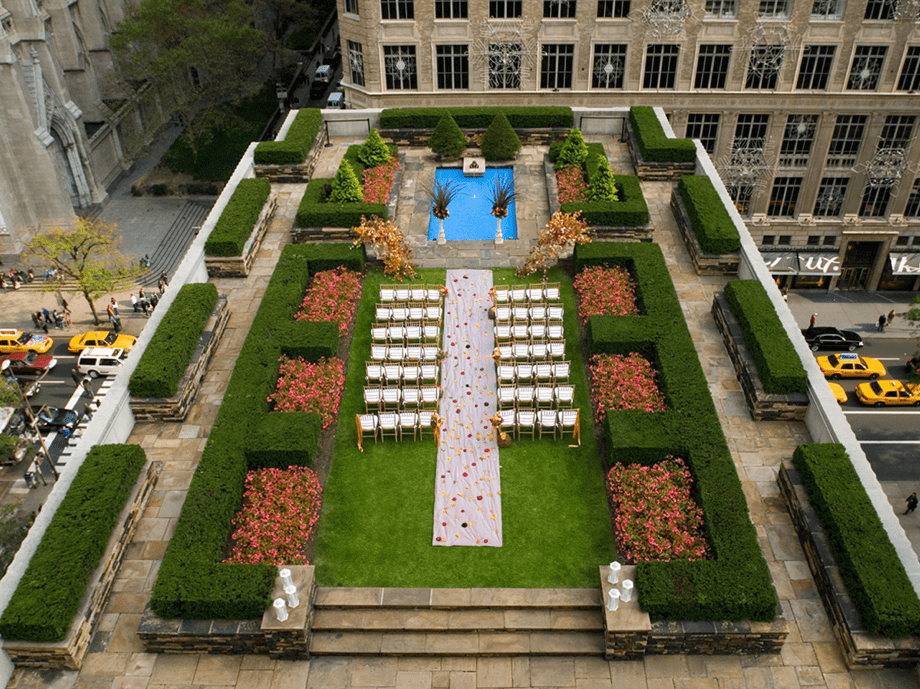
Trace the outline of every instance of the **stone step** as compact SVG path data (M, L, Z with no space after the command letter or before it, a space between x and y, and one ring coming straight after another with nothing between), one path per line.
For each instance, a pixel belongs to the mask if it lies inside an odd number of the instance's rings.
M571 609L600 610L602 606L600 590L595 588L585 589L552 588L542 589L527 589L509 588L489 589L485 588L433 589L422 588L410 589L394 589L378 587L318 587L315 602L316 610L337 608L344 609L363 608L457 610L482 609Z
M394 609L315 609L312 627L313 631L363 631L404 632L413 631L430 633L463 632L577 632L589 631L602 633L604 629L604 614L599 606L594 610L562 609L557 610L537 609L472 609L468 610Z
M310 655L399 655L476 656L529 655L604 655L604 637L602 632L447 632L443 633L401 632L314 631L310 644Z

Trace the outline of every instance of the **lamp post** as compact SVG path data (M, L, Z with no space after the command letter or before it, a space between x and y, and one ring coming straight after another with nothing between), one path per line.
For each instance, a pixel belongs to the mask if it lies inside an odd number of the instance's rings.
M59 476L53 461L45 444L44 439L37 427L37 420L34 415L28 398L24 395L17 378L12 370L9 370L10 366L10 360L4 360L0 366L0 371L6 372L12 378L13 384L19 396L30 428L37 434L44 457L47 461L55 480L58 480Z

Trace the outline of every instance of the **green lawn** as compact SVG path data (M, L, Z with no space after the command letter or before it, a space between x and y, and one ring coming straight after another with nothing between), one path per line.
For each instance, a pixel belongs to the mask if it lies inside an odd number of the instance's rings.
M501 450L503 547L436 547L431 545L437 447L432 440L365 442L365 453L357 452L354 415L363 412L364 363L370 352L370 328L381 282L391 282L381 272L369 272L357 318L330 474L326 484L315 552L316 580L324 586L439 587L596 587L599 566L616 558L604 488L604 475L594 440L588 392L579 347L574 295L571 281L558 269L552 270L548 279L562 283L562 297L566 310L567 358L572 361L572 381L576 388L576 403L581 409L582 447L570 450L571 439L516 440L510 448ZM495 284L538 281L515 279L511 270L495 270ZM445 271L422 271L421 281L444 284Z

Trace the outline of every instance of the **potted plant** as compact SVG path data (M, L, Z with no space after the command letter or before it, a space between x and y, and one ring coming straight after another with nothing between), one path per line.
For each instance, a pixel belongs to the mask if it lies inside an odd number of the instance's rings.
M503 239L501 228L501 220L508 215L508 208L515 198L515 194L513 186L513 181L510 177L503 179L496 177L490 196L489 200L492 205L491 214L497 218L497 227L495 241L496 244L503 244Z
M449 180L443 184L441 180L436 180L432 189L426 191L432 200L432 214L439 220L439 232L437 242L440 246L446 244L446 239L443 226L443 222L449 215L448 205L459 195L463 185L457 183L456 180Z

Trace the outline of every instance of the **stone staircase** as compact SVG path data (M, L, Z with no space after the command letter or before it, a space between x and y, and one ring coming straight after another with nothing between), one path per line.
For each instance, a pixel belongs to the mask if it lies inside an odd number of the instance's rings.
M427 589L329 588L319 587L315 596L310 655L421 655L444 656L561 655L604 655L604 612L599 589Z

